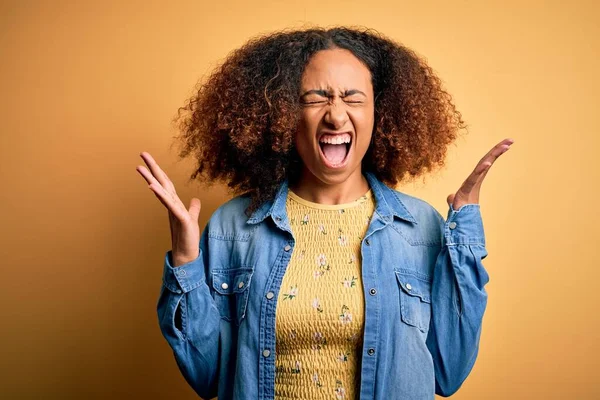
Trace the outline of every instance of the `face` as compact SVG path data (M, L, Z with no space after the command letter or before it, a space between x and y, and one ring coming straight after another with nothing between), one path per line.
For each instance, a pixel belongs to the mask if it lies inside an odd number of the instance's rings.
M303 179L317 179L326 184L339 184L356 175L361 176L361 162L370 144L374 122L374 97L370 70L349 51L344 49L331 49L317 52L310 60L302 76L300 98L302 108L300 121L295 138L296 148L304 164Z

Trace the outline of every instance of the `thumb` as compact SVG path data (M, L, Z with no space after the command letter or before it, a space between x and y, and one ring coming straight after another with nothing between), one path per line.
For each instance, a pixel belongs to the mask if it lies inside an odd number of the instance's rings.
M449 194L447 198L447 202L449 206L452 206L453 200L454 202L455 194Z
M194 219L194 220L198 221L199 215L201 208L201 203L199 199L197 198L192 198L190 202L189 213Z

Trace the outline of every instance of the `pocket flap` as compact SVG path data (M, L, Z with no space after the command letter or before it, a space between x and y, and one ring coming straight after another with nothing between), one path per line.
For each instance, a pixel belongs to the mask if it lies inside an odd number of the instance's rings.
M244 292L249 286L253 273L252 269L242 268L244 269L216 270L212 271L213 285L214 290L223 295L227 295Z
M398 281L403 291L409 295L419 297L424 302L431 303L431 281L427 280L425 277L418 273L405 270L400 271L396 270L395 272Z

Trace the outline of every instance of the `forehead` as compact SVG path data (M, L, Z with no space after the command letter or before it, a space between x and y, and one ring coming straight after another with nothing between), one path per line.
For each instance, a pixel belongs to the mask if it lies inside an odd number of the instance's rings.
M364 64L348 50L342 49L331 49L319 51L312 56L303 73L301 85L303 90L317 89L327 89L340 90L355 89L372 90L371 74L367 66Z

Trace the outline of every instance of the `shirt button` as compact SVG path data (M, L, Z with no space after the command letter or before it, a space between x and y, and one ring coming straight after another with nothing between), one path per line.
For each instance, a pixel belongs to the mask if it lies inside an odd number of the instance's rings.
M370 294L372 295L376 295L377 291L375 288L371 288L370 290Z
M275 217L276 221L279 221L277 222L281 221L281 217L276 217L276 219Z
M406 287L409 291L410 290L412 289L412 286L408 283L407 282Z
M184 270L180 270L179 273L180 276L184 276L186 275L186 271Z
M274 297L274 293L273 292L269 292L266 294L266 298L270 300L271 299Z
M368 350L368 354L371 355L373 355L375 353L375 349L373 348L369 348Z
M238 288L240 288L240 289L244 287L244 282L242 282L244 281L240 282L239 281Z
M370 241L368 238L365 242L367 246L370 246Z
M270 356L270 350L266 349L265 349L262 354L264 354L262 355L266 358Z
M284 248L284 249L287 253L291 248L291 247L290 245L286 245Z
M225 290L229 288L227 287L229 287L227 283L223 282L225 283L222 283L221 288Z
M450 229L455 229L457 225L456 222L455 223L454 221L450 223L449 226Z

